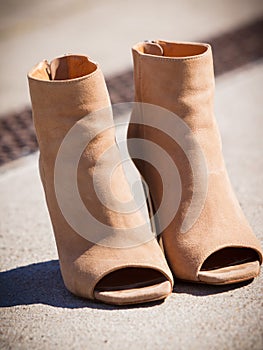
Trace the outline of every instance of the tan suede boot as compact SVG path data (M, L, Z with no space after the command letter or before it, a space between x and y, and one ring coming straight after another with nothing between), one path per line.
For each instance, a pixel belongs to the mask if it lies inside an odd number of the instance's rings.
M162 251L140 212L123 212L123 203L134 201L128 184L124 175L116 142L109 98L103 75L98 65L81 55L69 55L55 59L50 63L44 61L35 66L28 74L34 121L40 152L40 171L50 215L54 230L59 256L61 271L66 287L73 293L79 296L113 304L133 304L163 299L171 293L173 283L171 273L167 265Z
M214 83L213 61L211 48L208 44L188 43L177 43L161 41L139 43L133 47L135 91L135 101L162 107L175 114L186 124L189 129L183 137L184 151L178 142L163 132L147 125L151 124L149 118L149 108L136 108L131 119L131 123L128 134L128 138L140 138L151 141L160 146L172 159L180 174L182 191L178 210L173 219L161 233L164 250L170 266L176 277L186 280L214 284L229 284L251 279L258 275L262 261L262 254L259 242L253 233L241 209L230 184L221 151L221 142L213 111ZM160 206L163 193L162 180L155 169L148 163L137 160L136 165L147 183L156 209ZM183 228L194 194L197 198L194 207L201 205L200 214L185 233ZM196 169L204 157L207 169L204 175L193 172L191 161L185 156L185 149L189 153ZM167 205L166 210L172 205L172 201L178 200L179 188L178 193L174 192L173 197ZM171 171L168 175L170 183L166 186L171 186L176 174ZM202 175L207 185L206 192L202 189ZM168 119L162 116L159 125L168 123ZM158 155L145 154L145 158L158 157ZM134 124L140 119L140 123L144 122L146 126ZM158 116L153 113L152 118L158 122ZM163 168L161 156L157 161ZM180 123L175 124L174 128L181 128ZM158 217L161 222L164 210Z

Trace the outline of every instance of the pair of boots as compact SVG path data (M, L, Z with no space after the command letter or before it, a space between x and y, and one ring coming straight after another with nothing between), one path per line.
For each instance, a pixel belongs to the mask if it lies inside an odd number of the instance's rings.
M103 75L98 65L85 56L69 55L55 59L50 63L44 61L35 66L28 74L34 121L40 152L40 173L56 240L63 279L68 290L79 296L111 304L133 304L165 299L173 290L173 276L179 279L195 282L219 285L235 283L251 279L259 274L262 255L260 245L243 214L229 181L222 156L220 138L213 112L214 77L211 47L207 44L156 41L139 43L133 47L135 91L135 103L128 132L131 155L137 157L135 164L148 186L157 219L158 241L151 230L149 224L136 205L123 169L118 147L115 138L114 126L109 97ZM140 156L136 152L136 138Z

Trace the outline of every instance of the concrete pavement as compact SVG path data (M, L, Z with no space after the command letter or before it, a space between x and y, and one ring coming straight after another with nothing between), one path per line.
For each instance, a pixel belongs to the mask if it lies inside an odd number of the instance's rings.
M37 154L13 163L12 167L2 167L0 178L1 204L1 267L3 271L0 275L2 294L2 324L1 345L3 349L161 349L173 349L202 350L214 349L261 350L263 345L262 338L262 275L250 284L239 285L231 287L219 287L196 285L176 282L174 292L164 303L139 307L121 308L99 304L76 298L65 290L59 271L56 250L37 170ZM217 80L216 110L222 135L226 161L234 187L242 206L259 238L263 239L262 225L263 194L260 175L263 169L261 153L262 145L261 84L263 77L263 62L223 76Z
M38 174L37 163L38 153L0 167L0 295L1 316L0 339L0 349L34 349L38 350L69 349L165 349L208 350L212 349L262 350L263 343L262 275L252 283L228 287L194 285L176 281L174 292L165 302L137 307L120 308L96 303L74 297L64 288L58 265L55 243ZM156 38L175 40L193 40L216 35L259 17L263 12L262 0L210 1L139 1L127 2L116 0L105 1L63 0L48 1L18 0L0 2L0 44L1 56L0 115L15 109L19 110L29 102L26 78L26 71L39 60L70 52L86 53L100 62L105 73L109 76L131 66L130 46L140 40ZM262 174L263 170L262 145L262 95L263 63L262 61L218 77L216 84L216 113L222 135L224 153L229 173L241 204L258 237L263 241L263 203Z

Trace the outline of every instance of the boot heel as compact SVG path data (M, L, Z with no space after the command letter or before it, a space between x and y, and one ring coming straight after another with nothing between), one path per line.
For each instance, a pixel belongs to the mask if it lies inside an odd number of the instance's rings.
M154 213L155 213L153 201L147 184L141 175L142 186L143 184L143 190L146 198L147 208L150 219L151 230L157 238L156 225L155 219L154 217Z
M164 252L163 240L159 230L158 229L159 225L157 216L155 216L156 211L155 207L154 202L147 184L143 177L141 176L143 187L146 199L147 207L150 219L151 229L157 240L162 251Z

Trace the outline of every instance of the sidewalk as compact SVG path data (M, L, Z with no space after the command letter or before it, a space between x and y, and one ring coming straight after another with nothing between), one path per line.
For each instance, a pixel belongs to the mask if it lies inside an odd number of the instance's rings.
M60 276L55 246L37 170L37 154L27 158L5 172L3 166L0 178L1 204L0 209L2 217L1 224L1 265L4 272L0 276L3 293L1 305L6 307L2 310L2 349L135 349L210 349L261 350L262 344L262 276L248 285L228 287L213 287L176 282L174 293L162 304L151 306L128 308L111 307L76 298L65 290ZM217 81L217 115L223 137L224 151L229 172L239 199L258 237L262 239L262 204L263 192L259 175L263 170L261 152L262 147L261 128L261 85L263 77L263 63L246 68L246 70L227 74ZM233 95L237 102L233 104Z
M0 349L15 349L58 350L63 349L164 350L262 350L263 344L262 275L249 284L220 287L190 284L176 281L174 292L165 302L137 307L117 307L104 305L74 297L64 287L59 268L55 244L37 169L37 153L0 167L0 267L0 302L1 310ZM7 9L0 8L2 19L0 23L0 50L5 53L1 58L0 115L13 110L20 110L29 103L25 73L32 65L43 58L50 58L68 51L86 53L100 61L105 73L109 76L129 68L131 63L130 46L137 41L157 37L173 40L193 40L220 34L259 17L263 13L262 2L255 0L213 1L205 0L197 4L194 0L184 1L135 1L131 3L114 0L104 1L59 0L42 2L30 0L19 1L9 0ZM230 177L239 200L257 236L263 241L263 192L261 175L263 171L262 100L263 61L261 60L220 76L216 82L216 114L222 136L224 154ZM6 16L12 11L12 19Z

